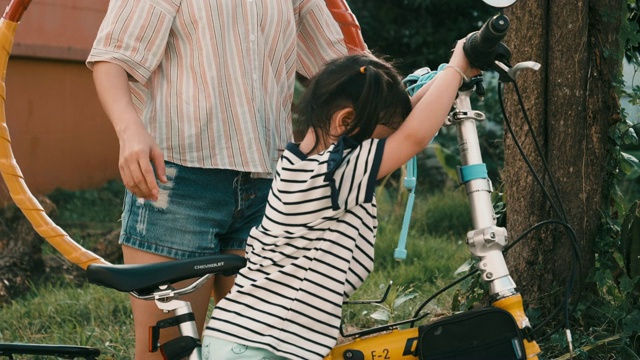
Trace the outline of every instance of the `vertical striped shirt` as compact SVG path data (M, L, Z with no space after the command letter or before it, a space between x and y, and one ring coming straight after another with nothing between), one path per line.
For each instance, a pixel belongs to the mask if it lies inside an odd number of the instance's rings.
M187 166L228 169L272 175L278 157L291 137L291 109L296 71L308 77L314 74L324 62L347 53L340 27L333 19L323 0L111 0L87 62L90 69L97 60L120 64L130 76L133 99L147 128L155 137L167 160Z
M333 145L323 153L307 157L293 144L288 145L278 164L263 222L251 231L247 244L247 266L239 272L234 288L215 308L204 334L251 346L264 348L281 356L293 359L322 359L336 343L339 332L343 300L348 297L362 284L373 268L375 238L378 224L374 189L385 141L372 139L354 147Z

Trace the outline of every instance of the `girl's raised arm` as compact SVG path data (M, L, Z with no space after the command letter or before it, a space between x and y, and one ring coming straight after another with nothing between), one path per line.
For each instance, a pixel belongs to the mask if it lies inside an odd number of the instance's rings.
M377 178L379 179L398 169L410 159L424 149L442 126L455 100L464 75L470 77L477 75L480 71L471 67L465 56L462 47L465 40L459 40L456 45L448 66L435 77L428 91L419 100L403 124L391 135L386 140L382 161Z

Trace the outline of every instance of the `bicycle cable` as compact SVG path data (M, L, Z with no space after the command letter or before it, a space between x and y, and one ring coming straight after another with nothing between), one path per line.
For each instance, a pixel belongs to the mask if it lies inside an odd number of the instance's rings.
M516 137L505 110L503 94L504 88L504 84L499 81L498 88L498 96L500 106L505 123L514 142L525 163L541 188L557 216L563 220L567 221L565 210L563 205L559 198L559 193L548 164L536 136L528 114L525 109L519 89L515 80L513 80L514 88L527 128L530 133L537 152L542 162L543 169L549 179L553 191L559 204L556 204L543 184L541 179L524 153L524 151Z
M504 106L503 90L503 84L499 83L498 90L499 102L506 126L513 140L515 145L534 178L540 187L553 210L556 216L560 217L562 223L566 224L565 229L567 230L572 250L572 262L571 271L568 278L563 300L549 316L539 325L533 330L540 330L541 326L549 322L553 316L557 314L562 307L564 310L564 325L567 332L567 338L570 342L570 323L569 318L571 313L575 311L577 303L569 310L569 305L571 294L575 285L575 280L582 272L582 263L577 240L577 236L574 229L568 224L566 214L554 180L547 162L544 156L534 131L522 99L522 97L516 82L514 78L513 85L523 116L535 145L536 150L542 162L544 171L547 176L559 204L555 203L547 190L540 177L531 164L515 135ZM555 326L545 335L538 340L542 341L559 329L559 326ZM584 285L578 289L577 298L579 299L584 289Z
M471 269L468 273L453 281L437 291L431 296L428 298L419 306L414 314L411 325L414 326L415 322L423 318L420 314L426 305L446 291L477 273L479 271L477 267ZM525 231L517 238L504 248L503 252L506 253L517 244L532 232L545 225L554 224L562 225L572 232L574 231L569 224L560 220L548 219L535 224ZM558 305L552 314L553 315L557 314L562 307ZM540 325L533 330L535 331L539 327Z
M562 225L567 232L572 252L572 265L565 289L563 299L554 309L551 314L533 329L534 334L538 331L562 310L564 310L564 325L568 332L570 328L569 316L576 310L577 302L570 310L569 301L577 278L582 271L582 263L575 231L567 221L566 213L559 194L558 190L547 162L544 156L523 103L521 95L514 78L514 88L523 116L535 145L536 151L542 162L544 172L548 178L557 201L556 203L538 173L534 168L524 151L514 132L504 106L503 89L503 82L498 83L498 94L500 106L505 123L511 137L522 158L556 215L561 220L553 219L545 220L534 225L527 229L515 240L505 247L503 251L505 253L532 232L545 225L553 224ZM478 268L474 268L465 275L457 279L435 292L420 305L415 312L411 326L425 316L419 316L426 305L446 291L478 272ZM553 328L546 334L537 340L542 341L558 330L561 325ZM584 289L584 286L579 289L577 294L579 299ZM422 86L426 82L418 84Z
M515 240L507 246L505 247L504 252L507 253L508 251L532 232L545 225L554 224L561 225L575 237L575 231L569 224L563 221L554 219L549 219L540 222L532 226L524 232ZM539 330L556 315L561 309L565 309L565 316L574 311L576 306L574 303L574 307L570 312L566 312L567 307L564 301L558 305L550 315L533 329L534 333ZM571 282L566 288L572 288L575 277L575 265L572 269ZM555 328L547 334L541 337L537 338L538 341L542 341L559 329ZM573 246L572 247L574 255L578 255L577 242L572 241ZM565 289L565 297L569 295ZM577 261L580 261L579 256L578 257Z

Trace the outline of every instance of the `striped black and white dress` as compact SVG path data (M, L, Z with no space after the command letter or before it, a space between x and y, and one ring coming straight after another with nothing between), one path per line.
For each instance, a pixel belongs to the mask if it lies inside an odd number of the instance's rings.
M247 267L241 270L231 293L216 306L204 334L243 344L267 349L281 356L293 359L322 359L335 344L339 331L343 300L347 298L361 285L373 268L374 249L377 227L377 214L374 194L375 184L384 146L384 140L370 139L359 145L344 137L322 153L307 157L293 143L288 145L278 164L263 222L251 232L247 245Z

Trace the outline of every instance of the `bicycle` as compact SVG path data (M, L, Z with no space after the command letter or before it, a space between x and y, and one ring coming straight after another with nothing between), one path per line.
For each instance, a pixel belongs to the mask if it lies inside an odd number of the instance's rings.
M465 81L459 91L457 100L444 126L456 126L462 165L458 169L459 184L464 184L470 204L473 228L468 234L466 242L471 253L478 261L478 268L485 283L489 285L489 294L493 300L492 307L452 316L431 324L414 327L416 322L426 317L428 313L420 314L422 309L434 296L426 300L411 319L346 335L359 337L389 331L389 333L350 342L334 348L327 359L462 359L461 353L474 359L488 359L500 357L506 359L536 359L541 351L534 338L531 326L524 312L522 299L505 263L503 252L508 243L506 229L496 226L496 219L491 198L492 185L481 157L476 122L485 120L485 114L472 109L470 98L474 92L483 95L482 76ZM501 14L490 18L478 32L468 35L465 47L465 52L471 63L482 70L493 69L498 71L501 81L514 81L520 70L529 69L537 70L540 65L534 62L526 62L509 67L510 51L501 42L509 27L509 19ZM518 330L513 327L503 335L487 336L456 328L455 321L462 321L469 327L477 326L475 331L491 330L480 324L484 321L500 321L501 311L495 309L505 311L513 317ZM495 7L509 6L516 1L484 1ZM503 343L488 345L495 346L495 350L480 349L482 344L494 340ZM415 73L417 79L429 74L429 68ZM402 256L407 252L401 248L403 241L402 237L396 253ZM455 342L454 337L471 336L474 340L464 339ZM438 336L450 342L446 345L438 344ZM410 329L399 330L399 325L410 324ZM464 279L460 279L446 288L450 288ZM455 346L464 348L450 351ZM408 170L408 178L413 172Z
M465 185L470 205L474 229L468 233L467 244L471 253L478 261L478 269L484 282L489 285L489 293L494 300L489 308L451 316L433 323L415 327L416 323L426 317L429 313L421 314L422 308L438 294L432 296L424 302L413 318L392 324L343 335L353 340L336 346L324 360L393 359L447 359L458 355L450 350L452 344L438 344L437 337L446 333L448 341L454 341L456 349L465 348L477 355L488 348L479 346L481 342L496 339L474 335L486 321L501 321L504 330L497 340L499 344L487 351L502 351L510 359L537 359L540 351L525 313L522 299L509 273L503 254L508 242L506 229L496 226L496 219L491 199L492 185L481 157L476 123L485 119L484 114L472 108L470 98L473 93L483 94L482 75L464 82L447 122L447 126L455 126L457 132L462 164L458 172L460 183ZM215 273L234 274L246 264L244 257L225 255L144 265L112 265L78 245L48 219L26 187L16 163L8 168L2 168L2 174L14 200L33 224L34 228L68 259L86 270L89 282L123 292L127 292L140 299L154 301L160 310L174 315L150 328L149 351L161 351L166 359L200 359L200 342L190 304L179 297L194 291ZM465 51L473 65L484 70L495 69L503 82L514 81L519 71L527 69L537 70L540 65L532 61L509 66L510 51L502 42L509 27L509 19L501 13L487 21L479 31L468 35ZM100 353L98 349L78 346L19 344L0 344L0 357L21 354L51 355L68 358L96 359ZM12 33L31 0L12 0L3 17L1 27ZM333 1L350 33L351 43L356 49L362 45L357 24L350 23L348 6ZM163 328L179 326L181 336L164 344L158 344L159 333ZM482 0L490 6L502 8L512 5L517 0ZM173 284L180 280L197 278L193 284L183 288L174 288ZM6 53L0 60L0 68L7 64L11 43L4 45ZM0 152L12 157L10 145L2 144ZM400 257L406 254L400 243L395 255ZM8 131L5 126L0 136L8 139ZM461 341L455 340L460 336L472 337ZM400 329L400 325L410 324L409 329ZM455 326L458 321L464 322L464 326ZM461 279L441 291L457 284ZM417 72L418 77L426 74Z

